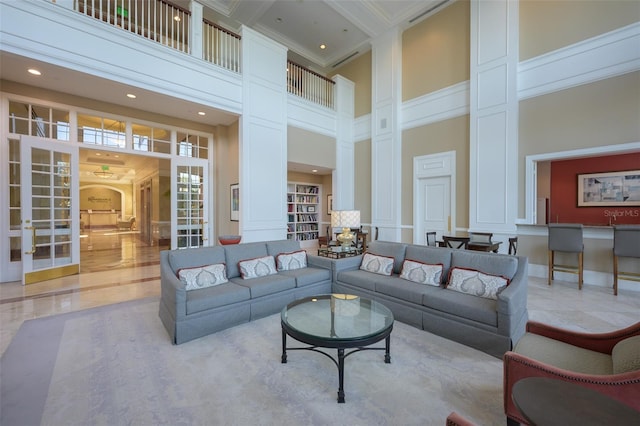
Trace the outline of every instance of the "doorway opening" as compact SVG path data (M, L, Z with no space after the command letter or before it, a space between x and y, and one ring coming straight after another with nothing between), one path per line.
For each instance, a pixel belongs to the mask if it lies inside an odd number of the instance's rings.
M160 250L169 249L171 230L170 183L170 160L143 155L81 148L79 156L79 198L78 204L80 212L80 269L83 273L101 271L117 268L127 268L158 263Z

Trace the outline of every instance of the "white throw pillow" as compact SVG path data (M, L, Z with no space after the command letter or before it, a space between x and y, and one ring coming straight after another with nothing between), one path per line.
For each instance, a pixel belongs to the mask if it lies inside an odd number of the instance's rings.
M240 273L243 279L250 279L265 276L276 274L277 272L275 265L275 261L273 256L265 256L265 257L243 260L238 263Z
M404 260L400 278L414 282L427 285L438 286L440 285L444 266L443 264L426 264L421 262L410 260Z
M289 253L282 253L276 256L277 270L279 271L292 270L304 268L307 266L307 253L303 250Z
M228 282L226 274L226 265L223 263L189 268L183 268L178 271L178 277L185 285L185 290L187 291L205 288Z
M360 267L359 269L378 274L390 276L393 270L394 258L390 257L374 255L369 253L364 253Z
M446 288L463 293L491 299L497 299L497 293L509 284L509 280L505 277L486 274L476 270L455 267L450 270L448 283Z

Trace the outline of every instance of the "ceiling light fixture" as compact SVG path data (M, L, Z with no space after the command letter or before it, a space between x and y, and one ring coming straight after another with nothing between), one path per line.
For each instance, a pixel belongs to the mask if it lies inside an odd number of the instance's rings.
M137 96L135 94L129 93L125 95L127 96L127 97L132 99L136 99Z
M322 50L326 49L326 45L324 44L320 44L319 48L320 46L320 50L321 48Z
M174 18L174 19L176 22L180 22L181 20L180 16L176 15Z
M100 170L96 171L93 172L94 175L101 178L106 179L113 177L113 173L109 171L109 166L103 165Z
M206 113L202 111L200 111L199 110L198 115L202 116L206 115Z
M40 76L41 74L42 73L38 70L34 68L30 68L29 70L28 68L28 72L33 75Z

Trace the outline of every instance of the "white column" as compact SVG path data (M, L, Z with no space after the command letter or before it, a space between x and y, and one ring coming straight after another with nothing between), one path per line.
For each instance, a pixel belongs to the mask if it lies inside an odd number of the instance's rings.
M511 0L498 0L486 1L472 0L471 5L471 52L470 75L470 171L469 229L478 231L514 232L517 214L518 148L518 110L517 87L519 2Z
M240 119L239 152L240 217L239 228L243 242L286 239L287 136L286 83L287 49L281 45L248 28L243 26L242 31L242 46L243 112Z
M390 241L401 241L401 130L400 125L402 70L402 37L399 29L394 29L373 41L372 50L372 118L371 126L372 150L372 224L379 227L380 239Z
M191 21L189 38L190 42L190 54L195 57L202 59L203 57L203 6L195 1L191 1L190 7L191 17Z
M335 210L350 210L354 209L354 203L355 193L354 188L355 184L354 169L355 163L353 127L354 119L354 83L338 74L333 79L336 84L334 90L336 110L337 127L336 138L336 168L332 177L333 205Z

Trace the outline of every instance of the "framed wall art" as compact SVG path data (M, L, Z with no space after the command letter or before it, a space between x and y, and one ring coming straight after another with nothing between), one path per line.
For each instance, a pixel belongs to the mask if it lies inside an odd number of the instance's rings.
M633 170L629 171L625 171L601 173L583 174L578 174L578 207L585 207L626 206L640 206L640 170Z
M230 184L230 217L231 221L239 221L239 184Z

